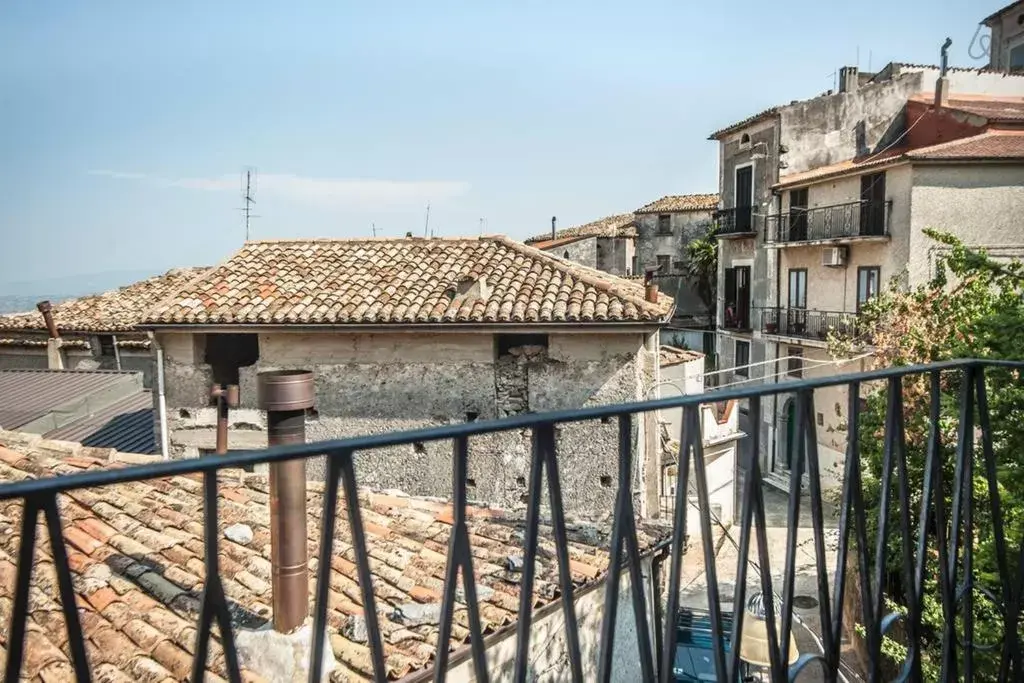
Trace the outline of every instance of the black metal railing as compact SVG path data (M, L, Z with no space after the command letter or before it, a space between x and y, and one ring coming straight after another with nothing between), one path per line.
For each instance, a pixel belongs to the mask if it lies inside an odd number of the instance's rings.
M825 341L831 332L846 337L858 338L859 332L856 313L786 308L762 308L761 313L761 331L768 334L814 339Z
M717 236L722 237L745 235L757 232L753 207L721 209L714 213L714 231Z
M840 677L840 642L855 629L846 610L848 582L859 582L860 599L854 619L863 630L869 681L881 680L884 636L902 637L907 645L904 670L910 680L921 680L924 591L941 599L943 628L928 637L941 640L941 680L973 680L973 658L983 647L972 640L976 616L971 603L976 591L992 598L1004 631L997 644L984 644L998 661L999 680L1024 680L1019 632L1024 556L1021 539L1005 537L985 377L1003 377L1024 370L1024 363L959 360L655 400L516 417L199 458L0 484L0 500L24 501L13 608L6 636L6 681L17 681L22 670L38 514L45 518L67 630L67 645L77 681L91 680L60 516L59 495L69 491L196 473L204 477L205 582L195 646L194 681L201 680L213 621L217 621L230 680L240 681L231 617L217 570L217 475L220 470L326 455L328 470L321 522L310 680L320 681L339 486L344 486L344 506L350 527L375 681L386 681L384 649L357 490L354 453L422 442L449 441L453 446L453 529L449 540L434 680L445 679L458 571L463 575L472 661L477 681L489 681L484 637L475 596L474 557L466 522L469 440L498 431L530 430L533 436L513 681L526 681L544 474L547 478L545 525L553 530L566 636L565 679L584 680L560 480L556 425L587 420L618 421L618 485L609 553L622 562L610 562L595 671L587 680L610 681L621 571L628 571L638 644L636 667L643 680L672 681L690 491L696 494L715 678L722 683L739 681L748 580L748 556L753 542L757 559L753 581L766 597L781 591L781 600L767 599L763 606L772 681L788 681L816 661L830 682ZM795 395L796 456L790 473L784 569L779 587L770 568L758 429L753 429L741 463L745 475L739 499L738 558L728 577L724 560L716 559L700 420L701 404L748 399L750 424L761 424L763 397ZM633 499L635 417L644 412L683 409L668 577L655 578L655 585L667 584L667 600L653 600L654 629L649 631ZM822 480L814 406L815 390L843 386L849 394L847 442L834 573L827 571ZM788 667L794 621L797 527L802 505L810 506L821 634L819 652L805 652ZM922 487L909 491L907 467L903 385L910 379L922 379L931 409ZM879 386L887 400L883 427L864 432L864 439L884 433L884 453L861 453L861 389ZM881 459L877 536L869 540L861 472L870 457ZM890 613L882 597L890 578L885 550L896 540L902 557L905 611ZM979 541L997 554L999 571L980 575L973 564ZM949 383L959 388L959 424L939 419ZM976 538L972 519L990 518L993 538ZM730 592L723 601L718 578L729 578ZM955 457L944 442L955 428ZM924 574L937 557L938 578ZM731 621L722 604L731 598ZM807 501L800 490L807 472ZM1002 418L1020 422L1019 413ZM999 425L1001 435L1014 426Z
M786 243L868 237L888 236L892 201L856 201L836 205L808 208L794 208L787 212L767 216L765 220L765 241L771 243Z

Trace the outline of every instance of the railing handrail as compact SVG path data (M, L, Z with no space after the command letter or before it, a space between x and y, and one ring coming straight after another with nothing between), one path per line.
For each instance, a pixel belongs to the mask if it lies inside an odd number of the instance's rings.
M93 470L53 477L0 484L0 501L96 486L103 486L164 477L214 472L219 470L321 456L326 452L357 451L479 435L535 427L553 423L565 423L696 406L706 403L790 393L860 382L870 382L938 370L948 370L979 366L1024 367L1024 361L998 361L983 359L955 359L923 365L900 366L826 377L808 378L764 385L729 388L709 393L520 415L441 426L268 448L263 450L230 452L225 455L148 463L107 470Z
M776 220L782 217L794 214L799 215L806 214L811 212L818 211L856 206L892 204L892 200L869 200L861 199L841 203L808 207L791 207L786 211L781 211L770 214L766 217L770 220Z
M893 201L889 199L860 199L841 203L809 207L794 207L765 216L764 229L765 241L769 243L784 243L864 237L886 237L889 233L889 222ZM873 230L865 233L861 232L865 217L878 222L878 226L871 222ZM835 224L827 218L839 213L840 219L834 219ZM793 237L794 230L803 234L799 237ZM824 228L825 234L815 234L822 231L813 228ZM872 219L872 211L878 211L877 217ZM820 227L815 223L823 223Z
M834 315L840 315L857 316L859 312L853 311L841 311L825 309L811 308L801 308L790 306L759 306L757 307L752 307L752 310L769 311L799 311L805 313L814 313Z

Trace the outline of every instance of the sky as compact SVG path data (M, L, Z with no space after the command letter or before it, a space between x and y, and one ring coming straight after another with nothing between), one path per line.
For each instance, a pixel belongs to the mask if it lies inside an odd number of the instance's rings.
M423 234L428 204L430 230L444 236L502 233L521 239L550 229L551 215L563 227L634 209L663 195L717 190L717 152L709 133L775 104L811 97L833 87L837 67L848 64L877 69L889 61L937 64L940 44L950 35L952 65L983 66L972 43L979 21L1009 0L864 0L840 5L809 0L707 2L666 1L366 2L136 2L36 2L9 0L0 4L0 283L114 271L134 273L217 263L245 241L241 192L244 169L257 169L252 238L345 237Z

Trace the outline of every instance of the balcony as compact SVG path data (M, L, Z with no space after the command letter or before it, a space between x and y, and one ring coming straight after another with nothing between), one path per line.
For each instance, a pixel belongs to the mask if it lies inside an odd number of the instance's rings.
M25 477L0 483L4 535L13 550L3 559L3 649L5 680L63 680L123 679L186 680L203 680L208 661L232 681L242 681L237 635L250 615L235 602L243 572L238 560L218 565L218 558L256 551L223 539L221 525L243 520L243 503L261 517L280 491L249 499L231 482L242 469L325 458L327 474L313 521L320 541L296 544L301 553L315 552L312 624L306 631L310 681L322 681L324 647L347 632L360 643L345 664L360 667L351 679L383 681L404 677L412 661L395 648L412 642L420 669L414 680L443 680L459 665L458 680L525 680L541 647L557 637L554 678L607 683L615 675L646 681L698 680L680 668L702 654L701 680L743 681L753 652L759 654L762 680L803 680L803 669L828 681L847 680L851 666L866 680L883 680L884 668L903 668L908 680L921 680L924 664L936 667L936 680L1024 680L1020 636L1022 541L1002 525L1010 493L999 484L993 443L1014 433L1017 415L989 411L987 387L1012 386L1024 363L964 359L623 404L537 414L127 467ZM736 554L722 554L714 539L701 406L732 400L749 402L749 423L761 425L771 400L793 396L791 438L795 438L783 527L768 529L763 472L755 429L738 463L744 473L733 531ZM597 540L613 556L602 583L576 590L586 565L570 535L580 526L563 515L560 476L581 464L562 461L557 444L566 425L588 421L617 424L617 498L612 508L592 512L612 517L611 533ZM452 500L417 512L418 537L430 541L430 551L381 554L379 545L392 534L381 516L410 502L389 494L363 505L357 484L358 460L382 449L440 443L451 448ZM633 501L637 426L645 413L675 409L684 413L676 454L679 477L660 561L650 564ZM526 430L533 435L524 515L506 518L468 504L470 444L502 432ZM837 528L828 530L814 409L816 393L839 388L849 393L847 446ZM427 555L440 558L443 579L427 571L431 586L415 604L390 604L399 588L373 572L424 562ZM96 583L127 566L118 590L153 585L165 593L189 572L160 572L176 556L188 559L197 595L175 588L163 600L119 601L118 593ZM682 600L684 571L701 565L707 609L698 620ZM932 411L927 447L908 440L909 400ZM878 424L862 417L858 396L863 388L878 386L885 411ZM879 500L865 498L861 469L882 458ZM88 517L104 491L125 490L121 508L103 504L109 525ZM500 582L501 607L482 611L478 582ZM83 531L88 528L122 550L97 563L83 555L104 544ZM506 541L517 546L505 565L488 562L487 548ZM175 503L174 491L188 491L188 501L161 518L148 507ZM27 467L17 453L0 449L4 473ZM130 514L150 515L165 533L131 523ZM173 677L146 654L130 660L125 648L140 652L174 663ZM863 451L858 445L866 438L885 441L884 453ZM631 651L613 659L614 645L632 632ZM920 471L907 471L910 447L924 455ZM958 405L958 417L939 424L940 406ZM940 615L925 615L924 592L941 605ZM170 551L186 527L196 543ZM532 609L540 593L554 597L550 610ZM688 539L686 517L695 514L701 532ZM170 628L189 644L180 647L156 628ZM559 619L554 629L530 628L553 615ZM607 607L578 614L596 596ZM554 574L534 587L534 577L543 569ZM890 563L874 557L875 549L889 549ZM864 520L873 511L881 521L876 528ZM797 584L798 563L811 571ZM197 622L190 629L172 607ZM345 610L328 618L328 602ZM49 553L44 563L34 561L37 549ZM684 562L684 553L696 553L701 562ZM777 542L782 561L769 561ZM336 584L336 565L349 574ZM132 626L136 643L119 632ZM848 654L851 639L864 655ZM138 554L166 544L167 552ZM642 586L657 587L649 602ZM903 662L888 660L902 648ZM798 646L793 636L811 632Z
M716 212L714 216L716 237L726 239L749 238L756 235L755 217L753 207L723 209Z
M766 334L811 339L825 341L830 332L856 336L857 332L857 317L856 313L786 308L766 308L761 310L761 331Z
M796 208L784 213L774 214L766 218L765 233L766 243L785 246L836 243L842 243L855 240L874 240L887 239L889 235L892 201L878 202L855 201L841 204L804 209Z

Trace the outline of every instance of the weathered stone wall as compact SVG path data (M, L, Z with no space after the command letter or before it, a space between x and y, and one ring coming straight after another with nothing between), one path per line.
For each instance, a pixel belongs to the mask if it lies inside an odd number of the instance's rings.
M502 417L515 414L638 400L654 382L640 332L597 334L549 334L547 348L533 344L512 349L508 355L497 356L495 336L489 333L391 334L260 334L260 361L240 370L241 408L232 411L229 449L261 448L266 445L265 416L255 408L257 373L271 369L304 368L314 371L317 406L307 421L307 440L318 441ZM206 398L211 378L188 334L163 334L171 452L176 457L195 456L214 447L216 417ZM557 430L564 495L569 509L611 510L617 484L618 424L595 422L564 425ZM361 484L401 489L413 495L451 495L451 443L444 440L358 453L357 470ZM470 498L509 506L521 503L529 473L530 433L517 431L470 439ZM309 476L322 478L323 462L310 462ZM640 426L633 426L643 452Z
M598 238L592 237L578 240L546 250L566 259L587 267L598 269Z
M659 273L657 279L659 289L676 301L676 317L700 316L706 314L707 306L700 298L691 279L686 275L687 247L691 241L706 236L711 227L711 211L688 211L669 214L672 234L658 235L658 214L641 214L637 216L637 236L636 248L638 271L642 272L643 266L656 264L658 255L670 256L671 270Z
M635 251L635 245L634 238L620 237L599 237L597 241L597 269L619 276L628 276L633 274L633 263Z

